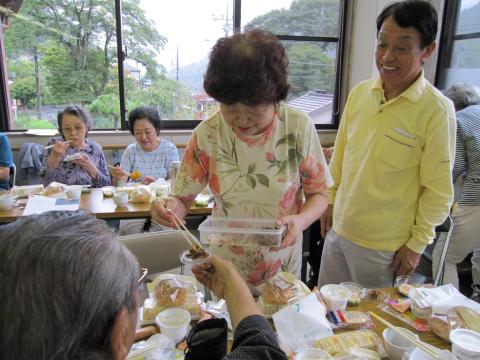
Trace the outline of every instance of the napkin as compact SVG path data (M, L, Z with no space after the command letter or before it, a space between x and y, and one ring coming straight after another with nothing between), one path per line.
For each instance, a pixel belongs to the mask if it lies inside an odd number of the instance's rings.
M433 312L440 314L446 314L451 308L459 306L464 306L472 309L476 311L480 311L480 305L472 300L469 299L462 294L451 284L447 284L439 287L433 288L419 288L424 297L426 301L432 308Z
M274 314L272 316L282 349L288 353L304 349L309 348L312 340L321 338L333 335L333 332L325 316L326 310L324 305L319 302L315 294L311 293L297 302L290 304Z

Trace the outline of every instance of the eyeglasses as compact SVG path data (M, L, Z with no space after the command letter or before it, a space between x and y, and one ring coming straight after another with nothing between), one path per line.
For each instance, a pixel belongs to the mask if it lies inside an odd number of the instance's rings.
M148 269L146 268L141 267L140 276L138 280L137 281L137 285L140 286L142 285L148 273Z

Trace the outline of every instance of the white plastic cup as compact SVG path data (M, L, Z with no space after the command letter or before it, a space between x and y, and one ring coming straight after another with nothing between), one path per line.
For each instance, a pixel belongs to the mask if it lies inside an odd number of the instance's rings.
M67 191L67 197L68 195L69 199L79 199L81 196L82 186L77 185L73 185L68 187L66 193Z
M480 359L480 333L471 330L465 329L456 329L450 332L449 338L452 344L452 353L460 360L469 360Z
M161 333L165 335L169 338L173 340L176 344L180 342L185 338L191 319L191 315L187 310L180 308L169 308L162 311L158 314L156 318L156 322L160 329Z
M116 192L114 195L113 200L115 204L119 207L124 207L127 205L129 197L127 192Z
M402 360L405 353L410 353L415 349L416 345L411 341L399 334L398 332L391 328L386 328L383 332L383 337L386 349L390 360ZM412 332L407 329L400 327L395 327L400 331L409 335L419 340L418 335Z
M351 293L346 287L339 285L333 284L329 284L321 287L320 292L324 300L329 311L338 311L345 310L349 299L351 297Z
M12 196L8 194L0 196L0 210L7 210L12 207L15 200L15 197Z

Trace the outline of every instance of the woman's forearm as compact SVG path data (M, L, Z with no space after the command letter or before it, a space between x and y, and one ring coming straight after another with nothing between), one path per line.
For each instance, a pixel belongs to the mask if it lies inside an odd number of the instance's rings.
M323 213L324 213L327 208L328 204L328 199L326 194L315 193L317 194L306 194L306 201L303 206L302 211L299 213L303 218L306 226L304 227L306 228L311 225L314 221L318 220Z

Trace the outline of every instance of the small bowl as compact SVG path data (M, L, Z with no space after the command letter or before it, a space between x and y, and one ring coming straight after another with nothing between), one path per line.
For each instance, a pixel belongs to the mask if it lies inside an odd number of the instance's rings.
M162 334L173 340L176 344L182 341L185 337L187 333L188 327L191 321L191 314L187 310L180 308L168 308L160 312L156 317L156 322L158 325Z
M416 345L411 341L397 333L394 329L390 328L386 328L383 332L383 337L385 346L390 360L402 360L404 354L411 352L415 349ZM412 332L407 329L400 327L395 327L402 332L410 335L418 340L418 335Z
M69 185L66 191L66 192L69 199L79 199L81 196L82 190L82 186L80 185L71 185L70 187Z
M345 287L340 285L332 284L321 286L320 291L322 297L325 301L328 310L331 311L345 310L349 299L352 293Z
M4 195L0 196L0 210L6 210L10 209L13 205L15 201L16 198L13 196L9 194Z
M449 337L452 344L452 352L458 359L467 360L472 360L480 358L480 333L471 330L465 329L458 329L451 331Z
M200 264L205 262L209 260L210 259L210 255L203 257L193 258L189 256L190 252L190 250L191 249L183 251L180 255L180 260L183 264L187 265Z
M311 348L307 348L309 349L302 350L297 353L294 358L294 360L324 360L333 359L329 354L329 353L319 349Z
M127 192L116 192L114 195L113 200L115 204L119 207L124 207L128 204L129 196Z
M365 294L365 288L361 286L361 285L354 282L343 282L339 284L341 285L348 289L351 293L351 295L348 301L349 306L350 305L358 305L361 301Z
M111 186L105 186L101 188L102 192L104 197L113 197L115 193L115 187Z
M424 284L426 280L426 277L422 275L414 273L411 273L413 274L398 276L395 280L394 287L397 288L401 285L406 284L416 287L418 287Z

